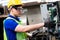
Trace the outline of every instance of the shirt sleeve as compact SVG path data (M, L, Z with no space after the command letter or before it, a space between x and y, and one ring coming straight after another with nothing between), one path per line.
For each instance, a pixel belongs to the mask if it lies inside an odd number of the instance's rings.
M18 23L11 19L7 19L6 21L5 19L4 26L5 28L11 30L15 31L15 29L18 24Z

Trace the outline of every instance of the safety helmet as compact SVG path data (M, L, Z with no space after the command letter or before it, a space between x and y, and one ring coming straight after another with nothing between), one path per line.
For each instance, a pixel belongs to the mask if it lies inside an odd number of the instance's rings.
M8 8L10 8L10 6L19 5L23 5L21 0L9 0L8 4L7 5Z

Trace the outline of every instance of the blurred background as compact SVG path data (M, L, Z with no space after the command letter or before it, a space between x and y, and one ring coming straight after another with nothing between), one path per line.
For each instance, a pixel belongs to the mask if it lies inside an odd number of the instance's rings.
M44 27L30 32L28 33L35 34L36 34L34 38L33 36L27 39L30 40L60 40L60 23L59 25L60 21L60 0L22 0L23 5L24 3L23 8L23 13L21 17L22 21L23 19L24 25L26 25L35 24L43 22L47 20L48 19L52 20L51 21L55 20L56 22L56 26L53 28L48 28ZM0 0L0 40L4 40L3 37L3 31L4 33L3 28L3 20L8 16L9 12L8 11L7 4L9 0Z

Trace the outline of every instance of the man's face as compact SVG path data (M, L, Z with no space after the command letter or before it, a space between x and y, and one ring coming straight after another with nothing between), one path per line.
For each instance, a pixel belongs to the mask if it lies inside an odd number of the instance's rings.
M22 13L23 9L20 5L20 7L16 7L12 8L14 16L15 15L16 16L20 16Z

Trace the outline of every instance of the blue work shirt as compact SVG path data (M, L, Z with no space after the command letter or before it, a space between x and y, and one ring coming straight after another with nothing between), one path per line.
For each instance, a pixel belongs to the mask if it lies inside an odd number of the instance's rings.
M3 22L6 33L7 37L7 40L16 40L16 34L15 29L18 24L15 20L9 19L5 19L4 24ZM9 17L16 19L18 22L19 20L19 18L17 17L15 17L9 14L8 18Z

